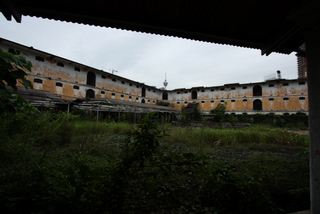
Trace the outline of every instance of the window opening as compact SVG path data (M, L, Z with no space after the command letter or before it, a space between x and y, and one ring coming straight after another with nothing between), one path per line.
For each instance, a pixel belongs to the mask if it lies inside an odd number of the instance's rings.
M299 97L299 100L305 100L305 97Z
M257 99L253 101L253 110L262 110L262 101L259 99Z
M74 69L75 71L79 71L80 73L80 68L79 67L75 67Z
M64 64L60 62L57 62L57 66L64 67Z
M162 100L168 100L168 94L165 90L162 95Z
M101 75L102 80L103 79L106 79L106 76L105 75Z
M40 56L36 56L35 58L36 60L44 62L44 58Z
M17 50L12 48L9 48L8 52L16 55L20 55L20 51Z
M192 99L197 99L197 92L198 91L194 90L192 92Z
M283 86L289 86L289 83L283 83Z
M34 79L34 83L38 83L42 84L44 82L40 79Z
M56 86L61 87L63 87L63 84L59 82L56 82Z
M93 72L89 71L87 74L87 85L94 86L96 86L96 76Z
M86 98L95 98L95 93L92 89L88 89L86 92Z
M143 99L142 98L141 103L145 103L145 99Z
M305 85L305 82L299 82L299 85Z
M253 87L253 96L262 96L262 87L259 85L257 85Z
M101 94L105 94L105 91L101 91Z
M146 96L146 91L145 87L143 87L141 92L141 96L144 97Z
M73 89L79 90L79 86L75 85L74 84Z

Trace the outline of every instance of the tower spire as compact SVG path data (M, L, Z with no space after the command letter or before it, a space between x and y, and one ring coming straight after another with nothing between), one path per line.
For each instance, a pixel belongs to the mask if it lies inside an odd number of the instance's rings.
M166 79L166 72L165 74L165 82L164 80L163 84L165 87L166 88L168 84L167 80Z

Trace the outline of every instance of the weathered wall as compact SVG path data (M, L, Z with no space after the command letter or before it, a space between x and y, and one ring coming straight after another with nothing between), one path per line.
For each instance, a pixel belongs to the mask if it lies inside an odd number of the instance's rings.
M99 70L59 57L5 40L0 40L0 47L4 50L16 49L30 61L33 63L32 72L28 77L35 89L49 91L60 96L64 99L69 100L86 97L88 90L93 90L95 98L110 98L134 102L143 102L151 104L155 104L159 101L169 102L170 107L180 110L184 106L191 102L198 102L200 111L204 112L208 112L212 109L216 108L219 103L227 103L227 113L273 113L277 114L292 113L303 110L308 111L308 88L306 79L287 80L281 79L272 80L264 82L245 84L227 84L222 86L208 87L196 87L188 89L184 88L169 91L165 91L137 82L106 72ZM91 86L89 73L93 73L95 86ZM259 111L254 103L258 101L262 103L262 109ZM163 93L167 93L167 99L163 100Z

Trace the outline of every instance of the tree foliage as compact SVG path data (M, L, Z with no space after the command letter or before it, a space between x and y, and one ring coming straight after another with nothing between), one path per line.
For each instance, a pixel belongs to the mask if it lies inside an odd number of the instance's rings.
M26 60L24 56L18 55L3 51L4 50L0 49L0 108L1 116L5 112L14 112L17 110L23 110L28 103L22 98L15 93L17 90L17 80L26 88L32 88L32 83L25 78L27 74L26 71L31 72L31 68L32 66L31 62Z
M225 113L227 104L227 102L223 104L221 103L219 103L216 108L211 110L210 112L211 114L215 114L216 115L215 117L215 121L218 122L222 121L224 118Z

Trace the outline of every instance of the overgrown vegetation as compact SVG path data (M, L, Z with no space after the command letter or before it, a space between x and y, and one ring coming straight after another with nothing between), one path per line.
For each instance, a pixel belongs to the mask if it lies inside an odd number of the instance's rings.
M309 208L308 136L298 135L293 132L256 126L240 130L216 130L205 128L198 129L175 127L165 124L156 126L152 114L144 118L139 126L133 126L126 123L84 121L65 114L53 114L49 112L39 116L38 114L28 115L20 113L13 115L6 114L0 122L0 206L3 213L285 213Z
M0 116L7 112L24 111L28 111L30 108L33 112L35 109L22 98L15 93L14 93L17 89L17 81L20 81L21 85L27 88L32 88L32 85L30 81L26 80L26 71L30 72L32 66L31 62L26 60L24 56L12 54L4 51L0 48Z

